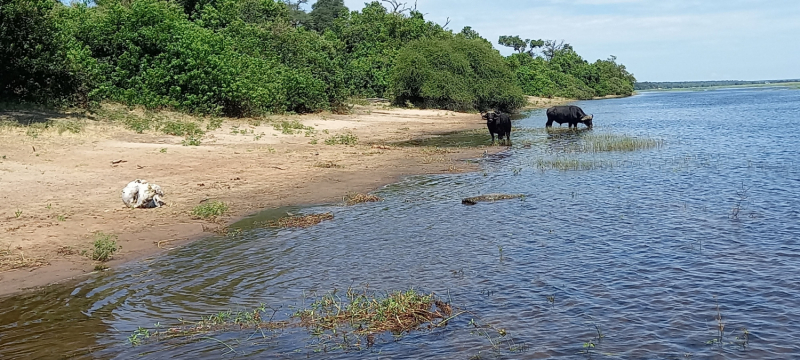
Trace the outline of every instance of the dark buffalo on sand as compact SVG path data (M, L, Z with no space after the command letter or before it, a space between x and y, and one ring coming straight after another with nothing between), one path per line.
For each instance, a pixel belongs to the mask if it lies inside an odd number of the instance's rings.
M495 142L495 133L498 137L498 141L502 141L504 136L506 139L506 144L510 146L511 120L510 115L498 111L490 113L482 114L482 118L487 121L487 126L491 135L493 145Z
M580 107L572 105L567 106L555 106L550 108L546 111L547 119L546 127L551 127L554 121L560 124L568 123L570 129L574 126L577 130L578 123L583 123L588 128L592 128L593 115L587 115Z

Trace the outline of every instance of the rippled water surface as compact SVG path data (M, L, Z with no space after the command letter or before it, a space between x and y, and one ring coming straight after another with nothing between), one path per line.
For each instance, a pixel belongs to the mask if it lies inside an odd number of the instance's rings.
M277 230L249 227L238 235L209 238L159 257L127 265L83 282L0 300L0 358L55 358L66 356L93 358L342 358L365 357L402 358L540 358L556 356L606 358L789 358L800 354L800 89L761 88L689 92L650 92L629 98L578 103L596 118L592 132L546 134L543 110L516 121L512 149L480 159L481 171L467 174L413 177L375 192L385 201L348 207L327 206L289 211L334 212L335 219L304 230ZM298 329L261 336L233 331L190 340L153 343L132 347L125 339L138 326L169 325L226 310L250 309L266 302L284 317L312 294L365 285L377 290L418 289L448 298L458 308L470 311L436 331L418 331L394 339L387 335L372 348L358 352L315 352L313 336ZM660 147L627 152L579 152L569 145L600 134L621 134L664 141ZM460 198L495 192L526 194L525 199L463 206ZM557 159L591 164L584 170L558 170L541 165ZM506 337L485 336L468 322L473 319L506 331ZM725 326L720 344L718 316Z

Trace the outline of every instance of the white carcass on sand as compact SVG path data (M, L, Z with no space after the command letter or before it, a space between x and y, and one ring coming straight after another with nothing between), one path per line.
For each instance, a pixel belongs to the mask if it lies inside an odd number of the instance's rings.
M163 191L159 185L149 183L145 180L136 179L128 184L122 191L122 199L126 206L133 208L150 208L159 207L166 203L161 199L164 195Z

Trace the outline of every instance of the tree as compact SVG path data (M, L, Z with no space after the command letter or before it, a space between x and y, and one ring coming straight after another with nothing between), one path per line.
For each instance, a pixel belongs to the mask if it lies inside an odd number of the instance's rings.
M516 51L520 53L526 53L526 48L529 49L527 52L532 58L534 55L534 49L541 47L546 43L542 40L535 40L527 39L523 40L517 35L513 36L500 36L498 43L503 46L512 47Z
M88 53L60 29L58 14L64 7L59 2L52 0L0 0L0 101L10 100L31 101L56 105L61 105L75 101L87 105L87 76L84 65L92 63Z
M560 52L568 50L574 50L570 44L566 43L562 40L559 42L555 40L548 40L543 42L543 49L542 51L547 61L549 61Z
M526 52L532 57L536 56L534 52L536 48L541 48L546 43L541 39L537 39L539 40L529 40L528 44L529 48L530 49Z
M520 53L525 51L528 45L529 39L523 40L517 35L513 36L500 36L497 44L508 47L512 47L516 51Z
M414 8L408 7L406 3L402 3L397 0L381 0L381 2L388 3L391 8L391 14L401 14L407 11L412 12L416 11L417 6L415 1Z
M319 0L314 4L312 6L312 10L310 13L310 24L313 29L321 33L327 29L332 27L334 20L340 17L344 13L348 12L348 8L344 5L343 0Z
M307 24L311 21L309 14L305 12L301 7L309 1L307 0L282 0L286 5L289 9L291 21L291 24L295 27Z
M465 26L460 33L460 35L464 36L465 38L469 40L478 39L482 39L482 38L478 32L473 29L469 26Z

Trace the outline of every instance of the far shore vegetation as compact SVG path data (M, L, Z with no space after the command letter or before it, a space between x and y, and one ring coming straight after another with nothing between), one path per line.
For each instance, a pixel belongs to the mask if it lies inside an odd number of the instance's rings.
M498 45L514 48L515 54L505 57L469 26L457 32L444 25L425 20L424 11L390 0L368 2L361 11L350 11L341 0L317 0L307 12L303 0L104 0L63 2L55 0L0 0L0 104L32 104L95 111L104 103L115 103L152 110L167 110L204 116L251 117L285 113L346 112L352 99L378 98L390 100L394 105L467 111L515 111L526 105L525 95L582 99L615 95L631 95L636 80L615 57L591 62L583 59L572 46L562 41L524 39L517 35L499 37ZM180 129L191 141L204 129ZM142 131L159 125L151 122L139 124Z
M776 86L800 86L800 79L786 79L782 80L771 80L749 81L732 80L712 81L693 81L671 82L637 82L634 84L635 90L671 90L682 89L689 90L701 88L715 88L738 87L753 87Z

